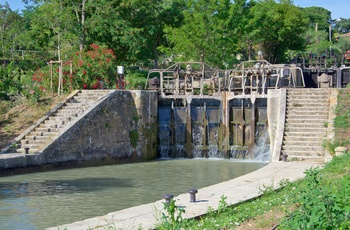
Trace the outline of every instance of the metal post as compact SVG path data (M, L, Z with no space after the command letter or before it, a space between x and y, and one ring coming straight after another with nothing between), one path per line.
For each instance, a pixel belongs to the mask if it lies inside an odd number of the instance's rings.
M171 199L173 199L174 196L170 194L167 194L163 195L163 197L165 200L167 204L169 204Z
M192 188L191 190L190 188L188 192L190 193L190 202L196 202L196 193L199 191L196 189Z

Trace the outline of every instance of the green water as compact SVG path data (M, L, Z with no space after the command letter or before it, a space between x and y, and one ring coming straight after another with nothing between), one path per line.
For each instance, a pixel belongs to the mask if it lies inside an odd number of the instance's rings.
M162 195L167 193L175 195L186 193L189 188L201 188L238 177L263 167L267 163L259 162L236 162L231 160L187 159L179 159L175 160L166 160L143 163L70 169L13 176L0 178L0 230L14 229L41 229L56 226L106 214L115 211L138 205L152 202L162 199Z

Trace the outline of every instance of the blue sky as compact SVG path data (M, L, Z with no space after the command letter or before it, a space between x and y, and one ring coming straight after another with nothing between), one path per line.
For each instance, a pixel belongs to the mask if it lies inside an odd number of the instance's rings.
M294 5L302 7L317 6L325 8L332 12L332 15L331 15L333 19L337 19L341 17L344 18L350 18L350 1L348 0L294 0ZM0 0L0 4L5 4L6 1L8 2L12 10L20 10L24 8L24 4L21 0Z

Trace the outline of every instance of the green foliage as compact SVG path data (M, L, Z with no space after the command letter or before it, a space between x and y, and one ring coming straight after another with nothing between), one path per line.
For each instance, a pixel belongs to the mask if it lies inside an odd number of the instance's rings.
M191 60L196 61L204 61L211 65L218 66L222 66L224 61L235 51L237 46L236 37L231 28L227 26L229 18L230 2L229 0L210 1L202 0L197 1L187 1L185 10L184 11L184 22L181 27L178 28L166 27L167 38L171 43L171 48L168 54L177 53L176 59L182 61L187 61Z
M88 89L109 88L114 88L116 83L116 66L115 61L116 57L114 54L113 50L95 44L91 44L90 49L85 52L76 52L74 57L69 62L65 62L63 71L65 87L71 91L75 89ZM71 72L70 65L72 62L72 70Z
M227 201L226 203L227 197L223 195L222 195L220 200L219 202L218 209L218 213L224 212L227 208L228 206Z
M133 148L136 148L137 147L137 143L139 138L139 135L137 130L133 130L129 132L129 134L130 142Z
M250 20L249 25L255 29L250 33L254 34L255 43L260 45L265 59L273 63L284 62L284 54L287 49L293 50L302 49L305 42L305 39L303 35L306 29L307 21L301 9L291 4L291 1L281 1L279 4L272 0L264 0L266 1L261 1L252 7L251 11L254 16L252 20Z
M137 71L131 71L125 75L126 87L126 89L138 89L140 88L144 90L147 79L147 74L149 74L145 71L135 70Z
M350 209L350 203L348 197L350 194L350 175L345 175L338 179L336 183L330 179L326 181L324 173L323 175L318 168L306 171L305 181L308 185L302 189L301 189L299 198L300 206L287 220L282 223L282 229L343 229L343 227L349 227Z
M331 19L331 13L330 11L326 9L321 7L314 6L312 7L306 7L302 9L304 11L305 15L308 20L308 27L311 29L315 31L317 25L317 30L319 31L323 31L328 30L329 25L328 20Z
M9 95L12 94L17 94L20 92L21 88L19 80L19 69L15 66L13 62L12 62L7 65L0 65L0 99L9 99Z
M185 223L183 222L182 213L186 212L185 211L183 208L176 206L175 201L174 199L170 199L170 201L168 203L164 202L164 209L166 212L165 214L163 211L162 216L162 224L159 228L159 229L170 230L181 230Z

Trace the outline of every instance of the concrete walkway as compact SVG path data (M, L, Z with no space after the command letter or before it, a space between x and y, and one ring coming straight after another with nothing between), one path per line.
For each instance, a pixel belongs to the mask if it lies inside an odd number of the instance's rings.
M262 190L267 186L273 186L277 188L282 180L294 181L303 178L305 170L314 167L318 166L322 167L322 164L309 162L271 162L266 166L258 170L243 176L231 180L207 187L198 190L196 197L197 202L191 204L189 194L182 194L174 198L176 202L175 204L184 208L186 212L182 216L185 218L192 218L206 213L209 207L216 210L223 195L227 197L226 202L231 205L259 196ZM105 215L55 227L47 229L55 230L59 229L76 230L99 229L121 229L125 230L144 229L151 229L160 222L162 212L164 212L163 207L164 200L159 200L154 203L146 204L110 213Z

